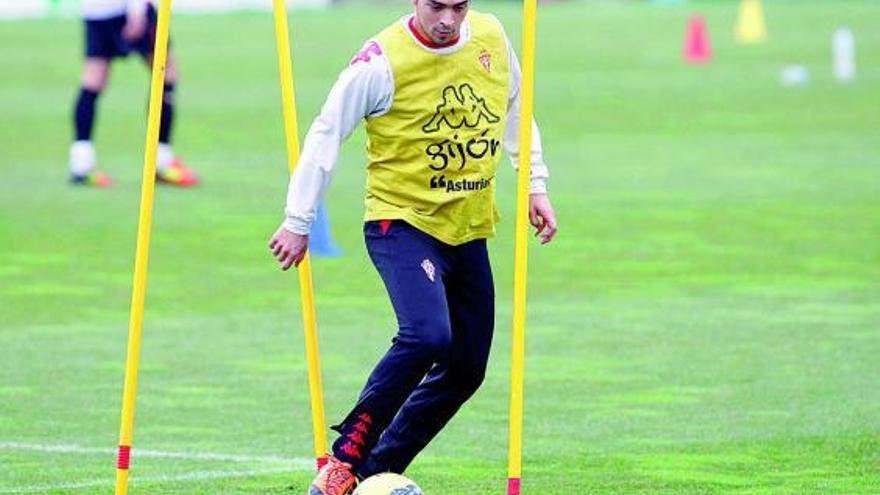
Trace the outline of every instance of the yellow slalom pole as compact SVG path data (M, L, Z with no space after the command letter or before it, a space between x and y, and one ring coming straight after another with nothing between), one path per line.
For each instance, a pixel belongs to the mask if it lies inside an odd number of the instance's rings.
M156 172L156 163L165 72L167 56L167 46L172 0L160 0L154 50L146 143L142 181L142 187L130 317L128 344L117 465L115 495L125 495L128 491L128 480L131 449L143 316L147 278L150 239Z
M528 246L528 220L532 122L534 91L536 20L537 0L524 0L523 40L520 123L519 132L519 158L517 192L517 206L515 239L514 308L513 313L511 381L508 474L507 495L519 495L522 473L522 446L524 379L526 305Z
M314 437L314 447L318 469L327 461L328 446L325 427L324 401L321 381L316 317L310 258L308 252L298 267L302 308L304 324L305 342ZM274 13L284 120L289 172L293 173L299 158L298 130L296 113L292 63L291 61L286 8L284 0L274 0Z

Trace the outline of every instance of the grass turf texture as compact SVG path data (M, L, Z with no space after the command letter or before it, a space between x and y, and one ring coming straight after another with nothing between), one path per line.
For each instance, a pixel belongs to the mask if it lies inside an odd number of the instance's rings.
M523 493L779 494L876 493L880 488L880 397L877 393L880 316L880 32L880 8L868 1L766 3L770 42L743 48L732 43L735 2L692 3L686 7L575 2L540 7L536 108L552 173L551 188L562 230L553 246L531 247ZM135 450L311 457L312 443L296 277L278 272L264 245L281 218L286 169L271 15L253 14L173 18L172 32L183 75L178 96L177 150L203 175L204 185L193 191L158 189L134 441ZM109 493L116 464L111 452L51 453L16 448L9 442L113 449L117 440L145 122L147 75L135 60L114 65L111 87L101 98L96 138L101 166L118 179L112 191L82 190L65 184L70 112L79 68L80 26L71 20L2 23L0 58L8 69L0 81L2 172L0 199L0 494L59 485L48 493ZM343 416L395 329L389 303L362 246L363 131L347 143L327 202L344 258L314 262L328 423ZM498 195L505 219L492 246L498 291L496 342L486 384L407 472L430 494L503 493L506 470L514 174L503 164ZM407 9L403 3L392 8L347 7L292 16L295 73L302 133L317 111L334 78L367 37ZM133 494L302 493L312 475L307 471L252 473L287 466L288 462L153 458L133 456ZM830 79L829 34L844 22L858 35L860 79L847 87ZM686 67L679 59L685 21L694 10L705 14L717 56L711 67ZM814 74L810 86L786 90L777 83L781 66L801 62ZM490 4L505 22L518 48L520 13L514 4Z

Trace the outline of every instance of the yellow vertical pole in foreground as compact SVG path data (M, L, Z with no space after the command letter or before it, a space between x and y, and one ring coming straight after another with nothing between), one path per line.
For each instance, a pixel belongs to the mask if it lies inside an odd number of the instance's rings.
M318 342L310 257L307 253L298 268L304 325L305 342L313 425L315 454L319 469L325 462L328 450L325 426L324 401L321 381ZM274 12L282 98L289 172L293 173L299 158L298 130L295 103L293 72L290 51L286 6L283 0L274 0Z
M165 71L167 56L167 46L172 0L160 0L155 42L144 162L138 231L131 305L129 331L117 465L117 474L115 491L116 495L127 495L130 455L131 449L143 316L146 289L156 170L156 164Z
M519 135L519 157L517 191L517 205L515 239L514 308L513 313L509 441L508 476L507 495L519 495L522 472L522 448L526 305L528 242L528 221L532 122L534 90L536 20L537 0L524 0L523 25L522 77L520 90L521 104Z

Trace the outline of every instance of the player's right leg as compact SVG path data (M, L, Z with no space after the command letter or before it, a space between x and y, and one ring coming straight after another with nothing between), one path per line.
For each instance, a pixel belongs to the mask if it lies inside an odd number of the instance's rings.
M97 187L108 187L112 181L107 175L97 170L95 153L92 137L95 123L97 100L108 83L112 58L121 54L115 34L125 22L124 16L115 18L85 21L85 54L79 92L74 108L74 121L75 135L70 150L69 169L72 183Z
M72 183L97 187L106 187L111 185L111 179L104 173L96 170L96 156L92 139L96 110L97 100L107 83L110 69L110 60L105 58L90 57L84 61L80 90L74 108L75 139L70 148L69 168Z

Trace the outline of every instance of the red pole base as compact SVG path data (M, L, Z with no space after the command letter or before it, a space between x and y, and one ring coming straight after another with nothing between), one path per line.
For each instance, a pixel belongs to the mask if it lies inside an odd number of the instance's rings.
M507 495L520 495L520 490L521 478L509 478L508 481Z
M126 446L120 445L118 449L118 454L117 465L118 469L126 470L129 469L130 460L130 456L131 446Z

